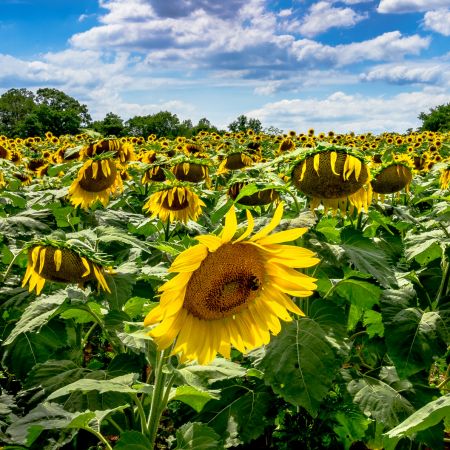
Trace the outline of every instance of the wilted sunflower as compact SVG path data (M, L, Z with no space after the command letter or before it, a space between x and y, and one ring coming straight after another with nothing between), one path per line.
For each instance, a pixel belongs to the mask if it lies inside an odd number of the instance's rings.
M447 189L450 183L450 166L447 166L446 168L441 171L440 180L440 189L444 190Z
M22 283L22 287L29 283L29 293L36 289L36 294L39 295L43 288L46 280L51 281L67 283L76 283L83 285L89 281L97 281L99 286L107 292L111 292L104 277L104 269L97 263L78 253L74 250L62 246L46 245L33 245L28 250L28 260L27 269Z
M160 304L145 317L144 326L160 323L149 332L160 349L166 349L174 343L172 354L179 353L182 360L196 360L202 365L212 361L218 352L229 359L231 345L243 353L270 342L270 333L277 335L281 329L280 320L292 321L289 311L301 315L305 315L288 296L309 297L316 288L315 279L293 269L310 267L320 262L311 251L301 247L280 244L298 239L307 228L296 228L268 235L280 222L284 210L281 203L269 224L250 238L254 224L251 214L247 210L248 228L239 238L232 240L238 228L234 206L226 215L225 226L220 236L208 235L196 237L200 243L184 251L174 261L168 272L177 272L176 276L162 286Z
M217 175L225 173L230 170L238 170L253 164L253 159L244 152L236 152L230 154L226 156L220 164L216 173Z
M270 204L279 200L279 194L276 189L272 188L263 188L252 194L243 196L236 202L246 206L250 206L265 205ZM235 200L240 193L240 191L249 183L245 182L235 182L229 187L228 192L229 197Z
M344 150L332 147L307 153L295 166L292 172L292 181L299 190L312 198L310 205L313 210L322 203L326 209L331 208L335 211L341 208L345 210L349 201L351 208L356 207L359 213L362 209L367 210L371 201L370 172L361 158L352 153L348 149Z
M208 166L206 162L201 163L198 161L184 161L176 164L172 167L172 171L178 181L186 181L196 183L203 181L209 181L209 170Z
M205 206L204 202L200 199L196 193L184 186L164 186L162 189L152 194L142 209L151 213L153 218L158 216L162 222L169 222L179 221L186 223L190 220L196 221L202 212L202 206Z

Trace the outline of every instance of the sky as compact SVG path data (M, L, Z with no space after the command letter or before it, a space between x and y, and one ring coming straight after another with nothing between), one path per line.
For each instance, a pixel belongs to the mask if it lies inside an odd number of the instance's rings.
M391 131L401 133L421 125L417 116L433 107L450 102L450 0L225 0L0 0L0 95L12 88L25 88L34 91L42 87L53 87L61 90L87 105L94 120L101 120L109 111L117 114L125 120L136 115L149 115L162 110L174 113L182 120L191 119L194 125L203 117L223 130L241 114L259 119L265 128L272 126L285 131L305 132L312 127L317 131L354 132L358 133Z

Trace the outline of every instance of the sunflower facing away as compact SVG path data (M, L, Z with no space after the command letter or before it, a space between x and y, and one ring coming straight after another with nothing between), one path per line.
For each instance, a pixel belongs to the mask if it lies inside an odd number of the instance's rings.
M39 295L43 288L46 280L51 281L69 283L77 283L81 285L88 281L97 281L100 287L107 292L111 292L104 277L104 269L98 264L68 248L49 245L34 245L28 249L28 258L27 269L22 283L22 287L29 283L29 293L36 289L36 294Z
M250 237L254 227L253 216L247 210L248 228L239 238L232 240L238 228L234 206L226 215L225 226L220 236L206 235L197 237L198 244L184 251L174 261L168 272L177 272L176 276L162 286L160 304L147 315L144 322L145 327L158 323L149 333L155 340L160 349L166 349L174 343L172 354L179 354L182 361L197 361L201 364L207 364L213 360L218 352L229 359L231 345L243 353L270 342L270 333L277 335L281 329L280 320L292 321L289 312L304 315L289 296L304 297L310 296L316 288L314 279L294 269L315 266L319 261L309 249L291 245L280 245L284 242L293 241L305 233L306 228L296 228L268 235L280 222L284 210L280 203L269 225Z
M88 208L98 200L106 207L112 194L121 192L123 189L122 179L114 161L111 159L103 159L101 160L90 160L86 161L80 170L77 177L69 188L69 194L71 202L75 206L80 206L84 209Z
M197 194L191 191L188 187L180 186L169 186L152 194L149 199L145 204L143 209L151 213L153 218L158 216L162 222L169 222L179 221L186 223L190 220L196 221L202 212L202 206L205 206L204 202L199 198Z

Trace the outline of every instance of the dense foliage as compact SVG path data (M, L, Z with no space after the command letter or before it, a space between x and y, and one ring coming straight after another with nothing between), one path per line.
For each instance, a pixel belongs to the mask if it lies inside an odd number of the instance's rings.
M449 133L419 132L403 135L386 133L381 136L306 132L275 136L251 130L224 134L202 131L191 139L157 136L155 128L152 135L106 139L95 133L15 139L1 138L0 261L4 276L0 294L1 365L0 370L0 442L4 449L149 449L156 438L157 448L195 449L357 449L443 449L449 438L450 397L449 334L450 316ZM294 315L267 344L245 354L233 348L229 359L220 356L206 366L158 351L142 320L159 303L160 287L174 276L168 271L179 254L196 245L198 236L223 233L225 216L234 204L239 236L254 217L254 233L268 225L280 201L285 207L277 232L306 226L307 232L291 244L315 253L321 262L301 271L317 280L312 297L291 296L306 317ZM33 110L36 101L44 108L53 108L50 94L38 100L22 91L17 110ZM109 115L107 125L122 133L120 117ZM346 183L360 190L333 195ZM135 120L136 131L148 131L140 120ZM169 202L169 190L180 195ZM96 184L86 180L95 173ZM159 117L170 119L170 112Z

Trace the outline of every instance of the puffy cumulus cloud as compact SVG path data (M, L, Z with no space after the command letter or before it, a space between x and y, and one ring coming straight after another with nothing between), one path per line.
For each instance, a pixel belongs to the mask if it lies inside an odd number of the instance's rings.
M448 62L428 61L422 62L407 62L400 64L387 64L374 67L360 75L361 80L370 82L377 81L381 81L396 84L409 84L414 83L438 85L450 85L450 65Z
M302 35L308 37L313 37L330 29L336 27L350 27L355 25L369 16L366 13L360 14L348 7L343 8L339 7L335 7L327 1L320 1L313 4L309 9L309 11L300 23L299 30Z
M424 38L416 34L411 36L404 36L398 31L388 32L369 40L347 44L342 44L335 46L329 46L313 40L306 39L298 40L292 43L291 51L298 61L311 64L333 64L337 66L343 66L364 61L374 61L395 60L400 59L406 55L417 55L424 49L428 48L431 41L429 37Z
M432 10L438 8L445 7L449 7L449 0L381 0L377 9L378 13L400 13L419 12L423 12Z
M263 0L235 0L220 3L206 0L196 1L179 0L175 2L135 0L112 0L101 5L109 11L100 20L102 24L72 37L70 41L75 48L92 49L122 49L151 53L155 59L159 57L166 58L165 52L170 52L172 58L177 57L184 61L189 59L186 55L200 60L218 51L242 51L247 48L264 43L272 43L276 45L283 46L287 36L276 34L277 15L266 10ZM174 3L183 5L181 9L174 8Z
M424 19L424 26L428 29L432 30L445 36L450 36L450 9L441 9L439 10L429 11L425 14Z
M419 124L417 117L420 112L448 101L449 91L433 88L428 88L421 91L402 93L390 97L380 96L352 95L339 91L332 94L326 98L315 98L282 100L265 104L263 107L246 112L247 116L260 119L264 125L269 124L284 130L292 130L304 131L312 127L318 131L327 131L332 130L339 133L353 131L357 133L364 133L368 131L379 133L386 131L404 132L409 128L416 128Z

